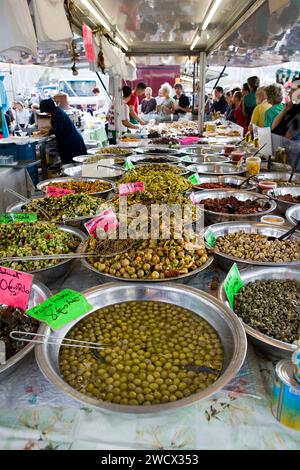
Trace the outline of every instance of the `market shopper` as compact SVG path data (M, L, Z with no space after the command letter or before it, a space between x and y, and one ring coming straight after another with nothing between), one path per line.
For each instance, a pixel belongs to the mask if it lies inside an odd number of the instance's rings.
M15 117L16 115L16 126L19 128L24 129L28 127L29 121L29 117L30 117L28 109L26 109L24 105L21 101L17 101L19 102L16 102Z
M175 115L185 115L190 109L190 103L189 99L184 93L182 84L178 83L174 85L175 91L175 96L174 94L173 98L175 101Z
M253 76L248 78L247 82L249 89L249 93L244 96L243 99L243 111L247 118L247 124L250 124L252 116L252 114L256 106L256 92L260 85L260 81L259 77L255 76Z
M295 79L290 90L289 95L289 102L285 104L284 108L278 116L274 120L272 124L272 133L294 140L299 140L300 128L300 104L293 103L293 94L300 89L300 79Z
M143 82L140 82L132 92L131 95L129 102L127 103L129 107L130 113L130 122L135 125L142 124L140 125L145 125L146 123L139 115L139 97L144 95L147 87Z
M250 93L250 89L248 83L244 83L242 87L242 91L241 89L243 97L248 95Z
M139 129L140 127L130 122L130 113L128 103L130 101L132 92L130 86L123 86L122 91L121 117L121 128L120 130L121 134L127 132L131 129ZM107 116L108 122L108 135L109 143L112 145L116 144L117 139L116 130L115 107L115 103L113 103L110 108Z
M269 102L268 104L266 92L264 87L261 87L257 89L256 94L256 102L257 104L253 112L250 124L250 126L249 130L253 133L253 127L254 125L258 127L264 127L265 117L266 112L269 108L270 110L271 105Z
M233 96L233 103L235 107L234 114L234 122L238 125L244 128L244 134L246 134L248 131L247 117L245 115L243 111L243 96L241 91L236 91Z
M231 122L235 122L234 118L234 114L235 106L233 100L233 95L232 91L228 91L226 94L226 100L228 107L226 112L225 115L226 120Z
M171 96L172 92L172 88L169 83L164 83L161 87L164 100L161 105L157 106L157 109L159 113L159 118L162 120L169 120L171 119L171 115L175 113L175 101Z
M35 125L37 122L37 114L40 108L39 104L35 103L31 105L31 112L29 120L29 125Z
M155 98L157 106L162 104L162 103L164 100L162 89L160 88L158 92L158 96L156 97Z
M228 106L224 95L224 91L222 87L218 86L217 86L214 91L214 101L211 107L211 112L220 112L221 114L225 114L227 110Z
M145 97L142 102L141 106L141 110L143 114L147 114L154 113L156 110L157 105L156 100L152 95L152 89L151 87L147 87L145 90Z
M265 90L267 96L267 100L271 107L266 111L265 116L264 127L272 127L273 122L276 117L281 113L284 107L283 102L282 104L283 98L283 94L281 86L277 84L273 84L266 87Z
M56 137L57 147L61 160L64 164L72 162L73 157L80 155L85 155L87 151L83 138L68 115L59 107L55 103L52 99L47 99L40 102L40 111L43 113L47 113L51 114L51 121L52 131Z

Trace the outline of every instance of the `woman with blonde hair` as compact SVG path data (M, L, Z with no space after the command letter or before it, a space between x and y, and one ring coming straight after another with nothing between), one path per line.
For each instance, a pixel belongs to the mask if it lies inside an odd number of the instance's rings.
M145 90L145 97L142 102L141 106L141 110L143 114L147 114L155 112L157 104L155 99L152 95L152 89L151 87L147 87Z
M161 87L162 93L164 100L161 105L157 105L157 109L160 114L160 118L166 120L170 119L171 115L175 113L175 101L171 96L172 92L172 88L170 84L168 83L164 83Z
M266 87L265 90L267 96L267 100L271 107L266 111L265 116L264 127L272 127L273 122L276 117L281 113L284 107L283 102L282 104L283 98L283 94L281 85L273 84Z
M253 129L253 125L260 127L264 127L265 117L266 111L271 108L272 105L267 101L267 97L266 92L264 87L261 87L257 89L256 94L256 102L257 104L253 112L249 129L252 133Z

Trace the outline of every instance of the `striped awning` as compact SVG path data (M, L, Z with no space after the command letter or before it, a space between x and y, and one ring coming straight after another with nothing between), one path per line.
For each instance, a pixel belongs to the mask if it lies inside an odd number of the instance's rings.
M292 69L290 69L281 68L276 71L276 82L283 85L287 83L288 82L292 82L294 79L299 78L300 78L300 71L290 70Z

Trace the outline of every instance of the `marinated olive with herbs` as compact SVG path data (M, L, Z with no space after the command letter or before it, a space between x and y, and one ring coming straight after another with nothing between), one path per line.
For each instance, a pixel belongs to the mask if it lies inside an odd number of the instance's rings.
M17 222L13 224L0 225L0 257L13 257L32 256L56 254L69 254L76 251L80 242L72 235L60 229L56 224L47 222L23 223ZM64 260L53 260L40 260L21 262L1 262L2 266L23 271L30 271L50 267Z
M96 353L89 349L66 347L61 347L59 359L61 374L68 384L80 392L97 399L123 405L151 405L167 403L179 400L201 391L210 386L218 378L217 374L190 371L184 367L189 364L211 367L221 372L224 358L222 343L216 331L207 321L190 311L181 307L161 302L147 301L129 301L105 307L79 321L68 334L67 338L108 344L109 347Z
M238 316L249 326L273 338L284 342L291 343L299 338L300 320L300 282L295 280L271 280L259 280L247 284L236 294L235 299L234 309Z
M46 211L51 216L52 220L57 222L80 217L95 216L97 213L100 206L103 202L103 199L90 196L86 194L71 194L61 197L48 197L35 199L33 203L30 203L25 206L26 212L37 212L36 206L38 206ZM43 218L43 214L38 213L38 218Z
M91 180L83 181L73 181L57 182L52 182L49 186L53 187L58 188L66 189L75 191L75 193L94 193L107 191L112 188L111 183L102 180L97 180L93 181Z

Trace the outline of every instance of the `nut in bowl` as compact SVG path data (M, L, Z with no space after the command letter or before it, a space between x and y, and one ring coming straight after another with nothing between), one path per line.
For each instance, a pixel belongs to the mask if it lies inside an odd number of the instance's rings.
M214 259L226 272L235 261L241 269L252 265L269 267L270 266L290 266L288 267L300 266L300 237L294 234L290 239L281 241L277 240L268 239L268 237L273 237L278 238L288 230L284 227L281 227L269 224L250 222L236 222L232 221L211 225L210 228L214 234L216 241L214 248Z

